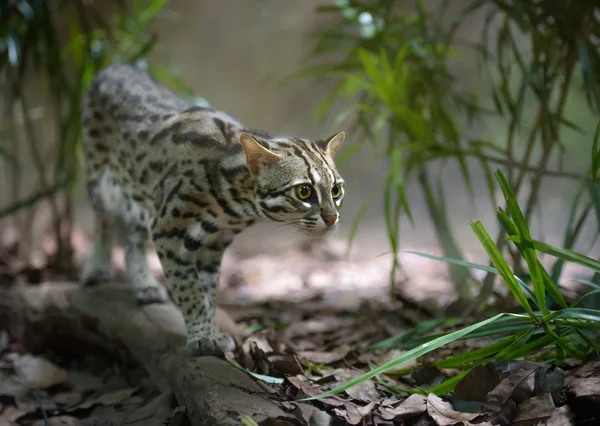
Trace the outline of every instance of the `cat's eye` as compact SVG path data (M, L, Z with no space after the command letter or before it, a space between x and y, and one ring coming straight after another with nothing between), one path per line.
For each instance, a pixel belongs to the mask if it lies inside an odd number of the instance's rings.
M309 199L312 195L312 189L310 185L306 184L300 184L295 187L295 191L297 196L300 200L305 200Z
M331 191L333 198L337 199L338 198L342 195L342 188L341 184L335 184L332 189Z

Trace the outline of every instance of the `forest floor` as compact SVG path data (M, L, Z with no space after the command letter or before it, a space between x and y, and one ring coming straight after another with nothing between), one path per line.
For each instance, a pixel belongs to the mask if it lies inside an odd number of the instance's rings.
M255 374L254 380L296 420L265 419L263 425L495 425L600 425L600 361L591 359L585 363L569 359L563 368L530 361L493 361L475 368L460 380L452 394L440 397L426 391L459 374L458 370L436 368L434 362L491 344L487 338L459 340L419 358L335 395L298 404L299 399L316 396L395 358L414 346L415 326L430 334L452 330L452 321L440 321L440 313L453 297L445 267L436 262L411 256L405 258L403 273L398 278L395 302L389 296L389 256L348 262L343 242L332 240L325 243L311 243L275 253L263 253L241 259L231 252L224 260L219 304L243 331L237 337L241 344L228 361ZM140 363L131 356L108 357L94 353L69 357L69 337L59 333L63 352L32 350L25 335L12 335L3 328L3 317L10 310L0 302L0 426L93 425L189 425L185 407L179 405L172 391L159 392ZM48 261L52 246L50 242L23 260L8 245L0 250L0 290L20 285L34 287L45 283L75 281L78 271L56 271ZM78 257L85 257L90 244L82 237L75 241ZM149 258L158 276L161 270L155 256ZM121 255L115 254L115 266L122 267Z

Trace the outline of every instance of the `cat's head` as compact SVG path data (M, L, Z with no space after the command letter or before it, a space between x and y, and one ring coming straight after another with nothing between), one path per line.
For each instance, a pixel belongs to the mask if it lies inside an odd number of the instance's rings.
M299 139L263 138L259 135L241 132L240 140L246 159L246 165L255 179L255 194L261 215L269 219L290 224L305 234L322 234L336 229L340 216L340 210L344 196L343 180L335 167L333 158L345 138L343 131L323 140L313 142Z

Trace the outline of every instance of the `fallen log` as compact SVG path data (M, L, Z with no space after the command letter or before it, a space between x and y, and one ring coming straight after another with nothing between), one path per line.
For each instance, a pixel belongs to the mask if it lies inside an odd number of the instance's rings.
M185 351L185 331L182 316L173 303L139 306L135 303L127 286L114 284L82 289L74 283L49 283L37 286L14 286L8 289L0 289L0 328L4 327L30 350L41 350L61 341L71 349L101 351L107 356L127 351L145 367L158 390L172 389L181 405L185 405L192 425L228 426L241 424L241 417L248 416L260 424L295 425L302 424L294 415L283 410L281 405L271 399L265 390L248 375L224 360L213 357L190 358ZM217 318L222 330L239 337L239 330L223 311L219 311Z

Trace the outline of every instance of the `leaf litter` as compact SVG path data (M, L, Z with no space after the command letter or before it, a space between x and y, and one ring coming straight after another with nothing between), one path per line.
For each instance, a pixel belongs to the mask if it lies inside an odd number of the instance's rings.
M221 304L236 322L247 329L242 343L230 361L252 373L267 392L304 425L531 425L562 426L600 423L600 361L568 362L564 369L538 362L497 360L476 365L446 394L436 395L427 391L460 371L435 367L435 361L490 344L484 339L458 341L332 396L301 403L296 400L318 395L393 359L410 349L409 338L374 349L370 346L436 318L434 309L421 309L414 300L423 300L422 295L410 294L410 286L404 288L400 301L392 303L386 296L387 286L370 285L376 290L369 293L369 275L375 270L373 265L353 266L349 276L347 260L339 254L325 255L317 250L317 256L327 260L320 264L313 258L300 262L310 273L287 277L296 287L292 293L282 288L252 302L238 294L253 294L244 285L267 289L283 263L288 262L287 271L294 270L294 253L284 253L282 263L273 255L248 259L241 265L229 259ZM144 373L129 374L126 380L118 367L99 375L97 366L59 365L44 354L29 354L15 348L6 332L0 329L0 425L163 425L187 425L185 407L178 406L171 392L160 393L153 389ZM35 268L23 263L4 262L3 276L24 279L33 276L37 282L54 274L50 266L38 261ZM348 285L333 292L322 285L324 279L335 280L339 270L347 270L342 282ZM434 334L445 330L442 325L427 328L427 333ZM307 256L302 250L296 256Z

